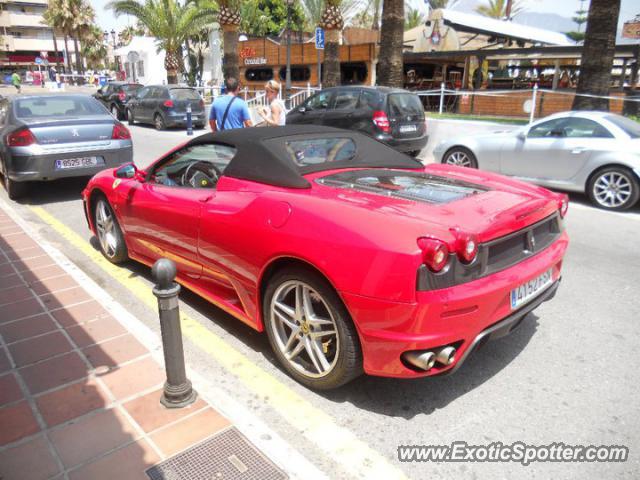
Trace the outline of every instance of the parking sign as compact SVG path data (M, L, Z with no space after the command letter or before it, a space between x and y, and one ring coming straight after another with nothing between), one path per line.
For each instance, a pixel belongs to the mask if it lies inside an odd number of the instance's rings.
M325 37L324 31L322 28L318 27L315 30L315 45L316 49L324 49Z

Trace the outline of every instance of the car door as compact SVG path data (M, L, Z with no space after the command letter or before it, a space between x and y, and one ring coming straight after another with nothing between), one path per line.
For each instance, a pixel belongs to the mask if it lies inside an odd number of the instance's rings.
M206 160L209 152L202 146L186 146L166 156L151 167L144 182L127 182L127 190L120 193L126 197L121 203L120 212L130 245L137 253L152 261L161 257L167 257L175 262L181 275L193 281L201 277L202 269L198 256L198 235L202 204L210 200L214 192L214 183L210 181L203 185L200 181L193 183L186 181L185 175L191 177L193 172L199 172L192 166Z
M560 117L533 125L525 134L515 138L515 147L512 151L505 143L505 148L501 152L501 173L528 179L532 179L542 183L555 183L568 181L576 175L585 164L594 150L602 148L606 149L614 137L605 127L590 119L579 117Z
M340 89L336 90L330 105L326 111L323 118L322 123L333 127L347 129L354 129L354 116L357 110L360 94L360 89L350 88L345 89Z
M140 119L144 119L142 112L142 102L145 97L150 94L151 87L143 87L129 100L128 107L134 115L134 118Z
M94 97L102 103L108 108L107 99L111 91L112 87L113 86L109 84L98 90L94 96Z
M321 91L311 97L296 109L292 110L287 117L287 124L323 124L323 118L326 111L329 107L333 91Z

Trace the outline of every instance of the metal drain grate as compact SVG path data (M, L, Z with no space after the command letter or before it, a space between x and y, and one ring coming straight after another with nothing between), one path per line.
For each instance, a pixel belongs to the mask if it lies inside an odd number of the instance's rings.
M241 434L236 428L232 427L147 470L147 474L151 480L284 480L289 477L268 459Z

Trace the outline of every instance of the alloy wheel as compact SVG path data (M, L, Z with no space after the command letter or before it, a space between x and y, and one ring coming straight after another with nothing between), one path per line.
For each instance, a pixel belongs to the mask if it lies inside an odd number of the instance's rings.
M161 115L157 114L154 118L154 120L155 128L158 130L163 130L164 128L164 122Z
M593 193L594 197L599 204L607 208L618 208L628 202L632 194L632 187L631 180L623 173L614 171L610 171L603 174L597 178L593 185Z
M331 311L322 296L307 284L298 280L290 280L279 286L273 295L270 307L271 326L277 346L284 357L292 367L307 377L316 378L323 377L330 373L336 365L340 350L340 346L336 323Z
M445 163L447 164L465 167L471 167L472 165L471 159L469 157L466 153L460 150L454 150L446 157Z
M98 239L105 255L110 258L115 257L118 249L118 237L113 213L107 203L102 199L98 201L96 208L96 226L98 235Z

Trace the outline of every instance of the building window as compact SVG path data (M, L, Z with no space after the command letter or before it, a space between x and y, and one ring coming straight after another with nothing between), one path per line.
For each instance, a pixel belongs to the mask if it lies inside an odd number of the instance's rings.
M245 80L253 82L265 82L273 79L273 68L248 68L245 72Z
M128 79L131 75L131 65L129 62L125 62L124 65L125 74Z
M355 85L364 83L366 80L368 71L367 67L365 63L357 62L352 63L341 63L341 85Z
M141 60L137 62L136 69L137 76L142 76L143 78L145 74L144 71L144 62Z
M291 66L291 81L296 82L307 82L310 78L310 71L309 67L305 66ZM282 67L279 72L280 80L285 81L286 79L286 67Z

